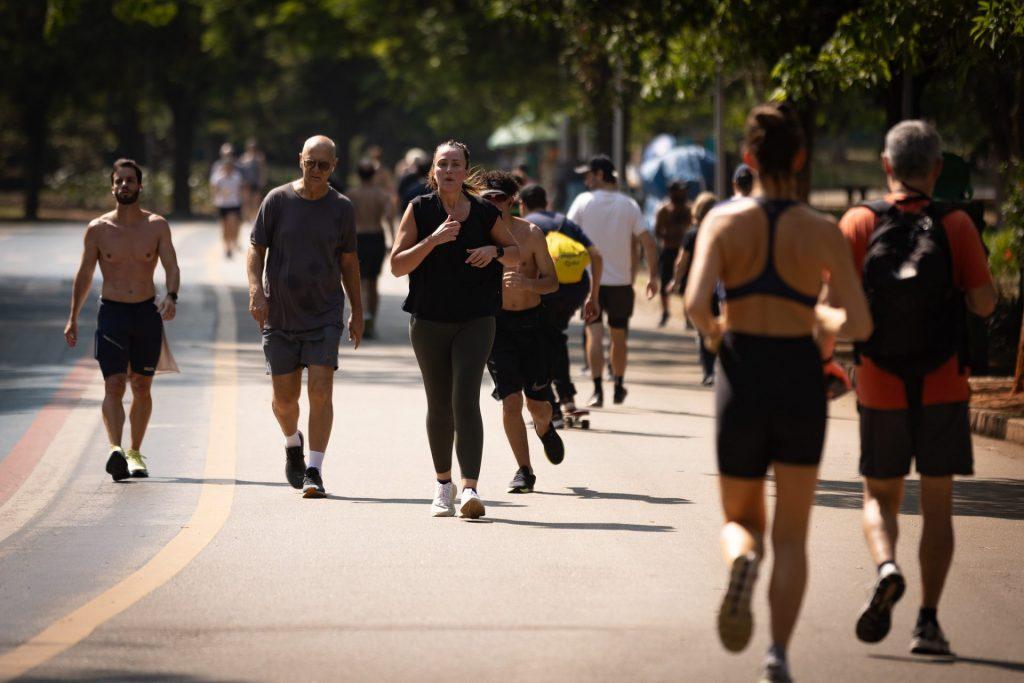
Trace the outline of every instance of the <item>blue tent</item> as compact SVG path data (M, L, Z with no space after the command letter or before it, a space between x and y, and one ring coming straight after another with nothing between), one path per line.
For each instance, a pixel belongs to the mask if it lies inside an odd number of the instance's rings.
M677 180L686 183L688 194L691 200L699 193L714 186L714 159L703 147L691 144L674 146L663 154L656 155L655 142L664 145L664 138L671 136L659 136L646 148L640 168L640 175L645 196L645 211L649 224L653 225L654 212L657 206L667 195L668 185Z

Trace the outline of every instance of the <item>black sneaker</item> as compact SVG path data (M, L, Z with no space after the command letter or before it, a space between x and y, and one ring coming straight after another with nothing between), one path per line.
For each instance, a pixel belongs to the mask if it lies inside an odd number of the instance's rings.
M321 475L320 470L314 467L310 467L305 470L301 488L302 488L304 498L324 498L326 494Z
M588 402L588 406L592 408L603 408L603 392L595 392L591 397Z
M111 450L106 465L106 472L111 475L113 481L121 481L130 477L127 460L122 449L118 447Z
M614 404L622 404L624 401L628 393L627 389L621 385L615 385L614 390L613 396L613 400Z
M951 657L953 654L937 621L919 621L914 628L910 650L912 654Z
M521 467L515 474L509 485L508 493L532 493L536 480L536 476L530 472L529 468L525 467Z
M669 312L663 312L660 320L657 327L661 328L664 327L667 323L669 319Z
M292 487L296 489L302 489L304 481L304 475L306 470L304 456L304 437L300 430L299 434L300 446L286 447L286 464L285 471L287 480Z
M545 435L539 435L544 448L545 454L550 462L555 465L559 464L563 461L565 451L563 441L552 423Z
M856 626L856 636L862 641L868 643L875 643L881 641L889 632L891 625L891 612L893 607L902 596L905 590L905 580L897 566L892 563L886 563L882 568L876 581L872 596L859 617Z

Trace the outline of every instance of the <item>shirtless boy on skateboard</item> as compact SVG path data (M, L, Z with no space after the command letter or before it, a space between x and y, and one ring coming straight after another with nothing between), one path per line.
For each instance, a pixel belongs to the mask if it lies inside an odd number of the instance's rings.
M111 192L118 204L115 209L93 220L86 230L81 262L74 280L71 310L64 332L67 344L74 348L78 341L78 316L89 292L97 263L103 276L103 281L94 352L104 377L105 391L102 413L110 445L106 470L116 482L131 477L147 477L148 471L140 450L152 409L151 386L163 344L163 321L174 319L180 275L169 227L164 218L140 208L138 201L142 188L142 171L133 160L121 159L114 163L111 173ZM130 448L126 451L121 446L125 415L122 400L129 382L132 388ZM165 271L167 295L156 305L153 277L158 258Z
M502 308L496 318L496 332L488 367L495 385L493 396L502 402L504 428L519 468L509 486L509 493L532 493L536 479L531 464L525 423L523 419L523 395L546 455L553 464L559 464L564 456L564 444L551 422L552 412L551 365L548 352L550 341L540 295L555 291L558 287L557 276L542 232L536 225L510 215L519 187L510 173L491 171L483 174L484 190L480 194L502 212L494 231L507 231L519 247L522 260L516 267L505 267L502 291Z

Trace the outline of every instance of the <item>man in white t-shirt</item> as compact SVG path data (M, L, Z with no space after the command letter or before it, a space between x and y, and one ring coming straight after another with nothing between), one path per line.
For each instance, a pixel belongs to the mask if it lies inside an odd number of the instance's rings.
M615 404L623 403L627 392L623 385L627 356L627 332L634 305L634 294L632 286L633 238L638 238L642 246L649 273L646 295L651 300L659 290L657 248L639 207L633 199L618 191L614 165L607 155L599 155L590 159L589 163L576 168L576 172L585 175L584 181L589 191L577 196L567 214L568 218L579 225L604 257L602 279L599 291L601 316L587 326L587 349L588 361L594 383L594 393L588 404L592 407L602 407L604 401L601 375L604 365L603 340L603 317L606 312L611 339L610 348L612 372L615 382L613 399Z

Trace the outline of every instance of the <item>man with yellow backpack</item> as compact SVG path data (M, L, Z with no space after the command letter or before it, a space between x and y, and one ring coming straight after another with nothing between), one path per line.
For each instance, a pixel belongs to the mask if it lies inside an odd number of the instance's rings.
M576 390L570 378L567 328L574 314L582 307L584 321L588 322L597 318L600 312L598 292L601 280L602 256L580 227L562 214L547 210L547 194L542 186L533 183L519 191L524 219L538 226L545 234L548 248L554 262L560 288L556 292L541 297L552 326L552 366L554 386L562 412L574 412L576 408L574 401ZM553 414L553 424L562 427L561 412ZM593 275L588 276L588 264Z

